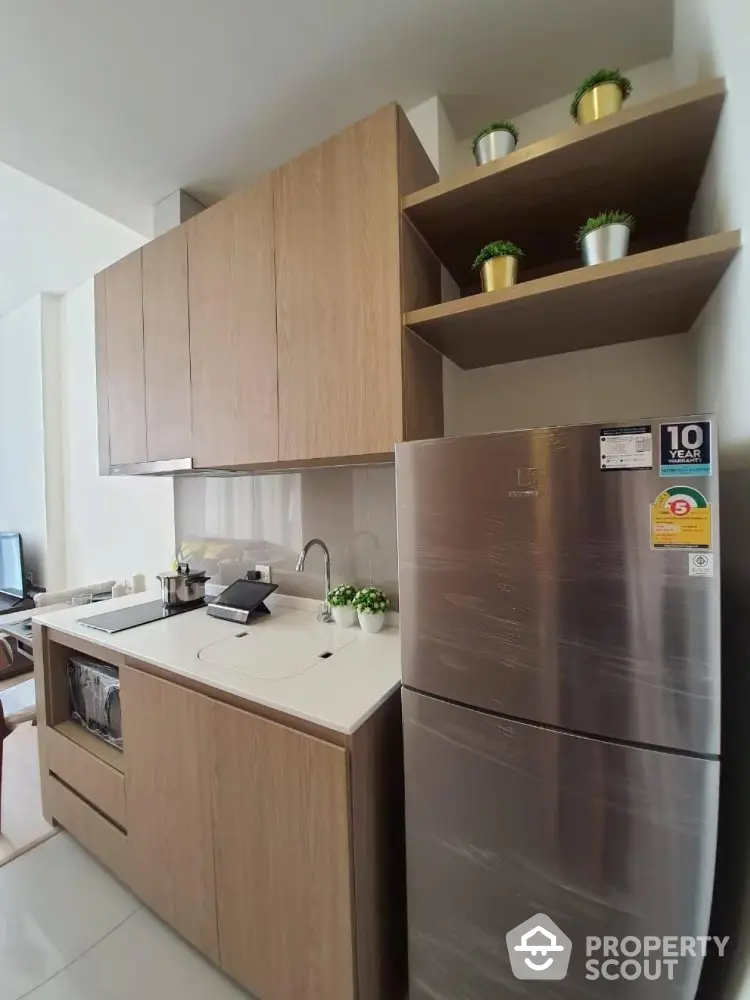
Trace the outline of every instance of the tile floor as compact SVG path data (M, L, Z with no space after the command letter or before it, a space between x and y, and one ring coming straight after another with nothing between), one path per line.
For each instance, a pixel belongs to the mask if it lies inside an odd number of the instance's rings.
M62 832L0 868L0 1000L103 1000L208 1000L249 1000L247 996L156 918L66 835Z
M4 742L3 755L3 777L2 812L0 819L0 866L7 859L34 842L52 833L52 828L44 819L42 812L38 754L37 729L28 722L17 727Z

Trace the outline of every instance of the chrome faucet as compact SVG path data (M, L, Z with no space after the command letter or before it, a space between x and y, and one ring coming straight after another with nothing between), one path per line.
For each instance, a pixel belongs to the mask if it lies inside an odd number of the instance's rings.
M328 623L333 622L333 617L329 606L327 602L327 596L331 588L331 575L330 552L325 542L317 538L313 538L306 542L299 555L296 567L296 572L302 572L305 567L306 558L311 548L318 545L323 551L324 555L324 574L325 590L324 599L318 611L318 620Z

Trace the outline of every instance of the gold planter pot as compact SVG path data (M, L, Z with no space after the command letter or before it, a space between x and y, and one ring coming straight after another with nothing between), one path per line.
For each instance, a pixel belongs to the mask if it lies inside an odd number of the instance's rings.
M576 110L577 121L581 124L586 124L590 123L621 110L623 99L622 92L619 85L615 83L602 83L592 88L583 95L579 101Z
M482 288L484 292L493 291L509 287L515 284L517 280L518 260L513 256L499 256L486 261L481 266L481 276Z

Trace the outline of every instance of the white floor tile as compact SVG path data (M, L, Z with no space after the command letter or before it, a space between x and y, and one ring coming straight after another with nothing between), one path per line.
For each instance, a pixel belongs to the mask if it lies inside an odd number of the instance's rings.
M4 742L2 770L2 809L0 815L0 863L51 832L53 828L43 819L42 808L38 748L38 730L28 722L17 727ZM23 684L9 690L14 693Z
M33 992L27 1000L154 1000L248 1000L248 995L233 984L147 910L141 909L78 960Z
M140 907L137 900L110 876L64 833L60 833L17 859L0 868L0 1000L16 1000L57 973L120 924Z

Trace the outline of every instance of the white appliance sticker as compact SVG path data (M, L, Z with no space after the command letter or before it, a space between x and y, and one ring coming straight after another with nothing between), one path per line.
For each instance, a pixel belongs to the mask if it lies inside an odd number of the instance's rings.
M650 425L636 425L638 426L603 428L600 429L600 469L605 470L635 470L652 469L653 463L652 435Z
M714 577L714 557L713 553L697 552L695 553L689 553L689 576L694 577Z

